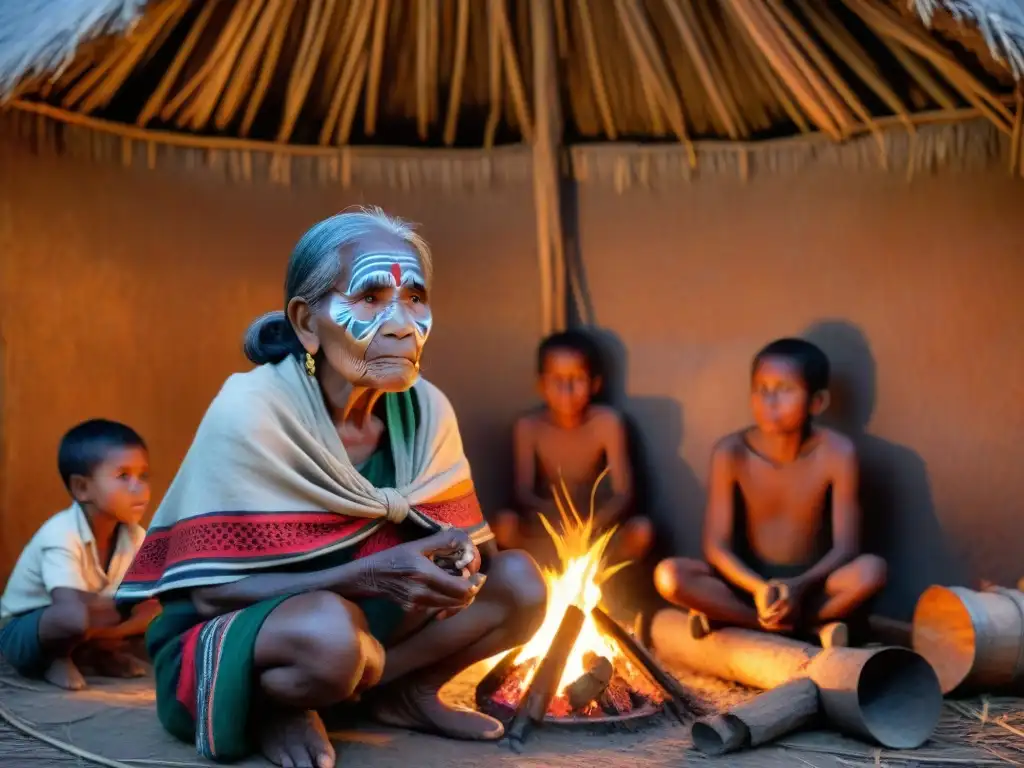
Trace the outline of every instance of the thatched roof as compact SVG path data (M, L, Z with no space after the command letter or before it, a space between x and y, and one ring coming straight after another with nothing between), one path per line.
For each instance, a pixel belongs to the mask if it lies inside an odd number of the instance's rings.
M119 122L192 133L257 138L301 144L393 143L479 146L531 138L533 126L532 60L537 51L530 0L150 0L1 0L0 5L0 92L16 105L27 100ZM750 139L818 129L838 140L868 129L882 115L907 118L914 112L972 107L1009 134L1014 116L1004 103L1015 76L1024 73L1024 2L1018 0L596 0L549 0L558 84L567 135L573 139L665 138L686 141L696 138ZM909 6L934 26L930 32Z

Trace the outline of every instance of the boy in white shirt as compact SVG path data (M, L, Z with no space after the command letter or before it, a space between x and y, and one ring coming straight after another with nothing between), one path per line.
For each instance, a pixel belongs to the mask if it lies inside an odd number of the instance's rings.
M57 686L74 691L85 687L85 679L72 657L87 661L102 675L135 677L146 673L144 666L126 651L129 640L141 636L160 607L153 601L139 605L126 620L116 610L112 597L143 541L145 530L139 525L150 500L148 453L144 440L131 428L115 422L99 419L78 424L63 437L58 452L58 470L73 500L72 506L50 518L38 531L21 554L0 601L0 655L23 676L43 678Z

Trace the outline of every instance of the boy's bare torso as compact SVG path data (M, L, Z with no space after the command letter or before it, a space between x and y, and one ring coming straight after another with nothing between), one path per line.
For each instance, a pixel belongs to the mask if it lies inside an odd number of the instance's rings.
M720 444L718 450L724 451L729 460L733 481L742 498L745 514L745 538L751 554L766 564L795 565L810 564L820 558L830 544L822 541L823 527L826 521L828 492L834 482L838 459L852 449L849 439L831 430L817 428L796 460L785 463L776 463L759 452L752 440L755 431L749 429L729 435Z
M534 493L545 499L552 497L552 484L559 488L564 481L578 513L582 515L589 513L590 499L594 482L607 465L606 448L618 426L618 414L611 409L601 406L591 406L583 422L573 430L554 425L543 412L527 415L522 418L521 425L529 435L536 459L537 471ZM597 495L599 500L606 496L610 487Z

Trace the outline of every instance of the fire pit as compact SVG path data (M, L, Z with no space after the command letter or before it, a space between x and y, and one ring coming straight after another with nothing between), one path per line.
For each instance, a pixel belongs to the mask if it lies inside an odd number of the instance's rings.
M692 716L686 695L676 680L662 670L633 635L615 622L601 608L602 585L628 562L607 566L605 555L613 530L594 537L592 518L582 520L567 498L565 506L559 505L563 527L559 533L542 517L542 521L555 546L559 566L543 571L550 595L542 626L526 644L490 661L490 669L475 688L477 709L504 721L512 748L520 746L532 724L578 727L632 726L663 711L666 704L681 720Z

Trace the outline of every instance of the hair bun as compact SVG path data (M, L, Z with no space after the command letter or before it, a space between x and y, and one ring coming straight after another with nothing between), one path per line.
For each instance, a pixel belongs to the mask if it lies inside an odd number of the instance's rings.
M263 315L251 323L244 337L243 350L247 358L255 364L277 363L296 351L299 343L291 325L283 311L273 311Z

